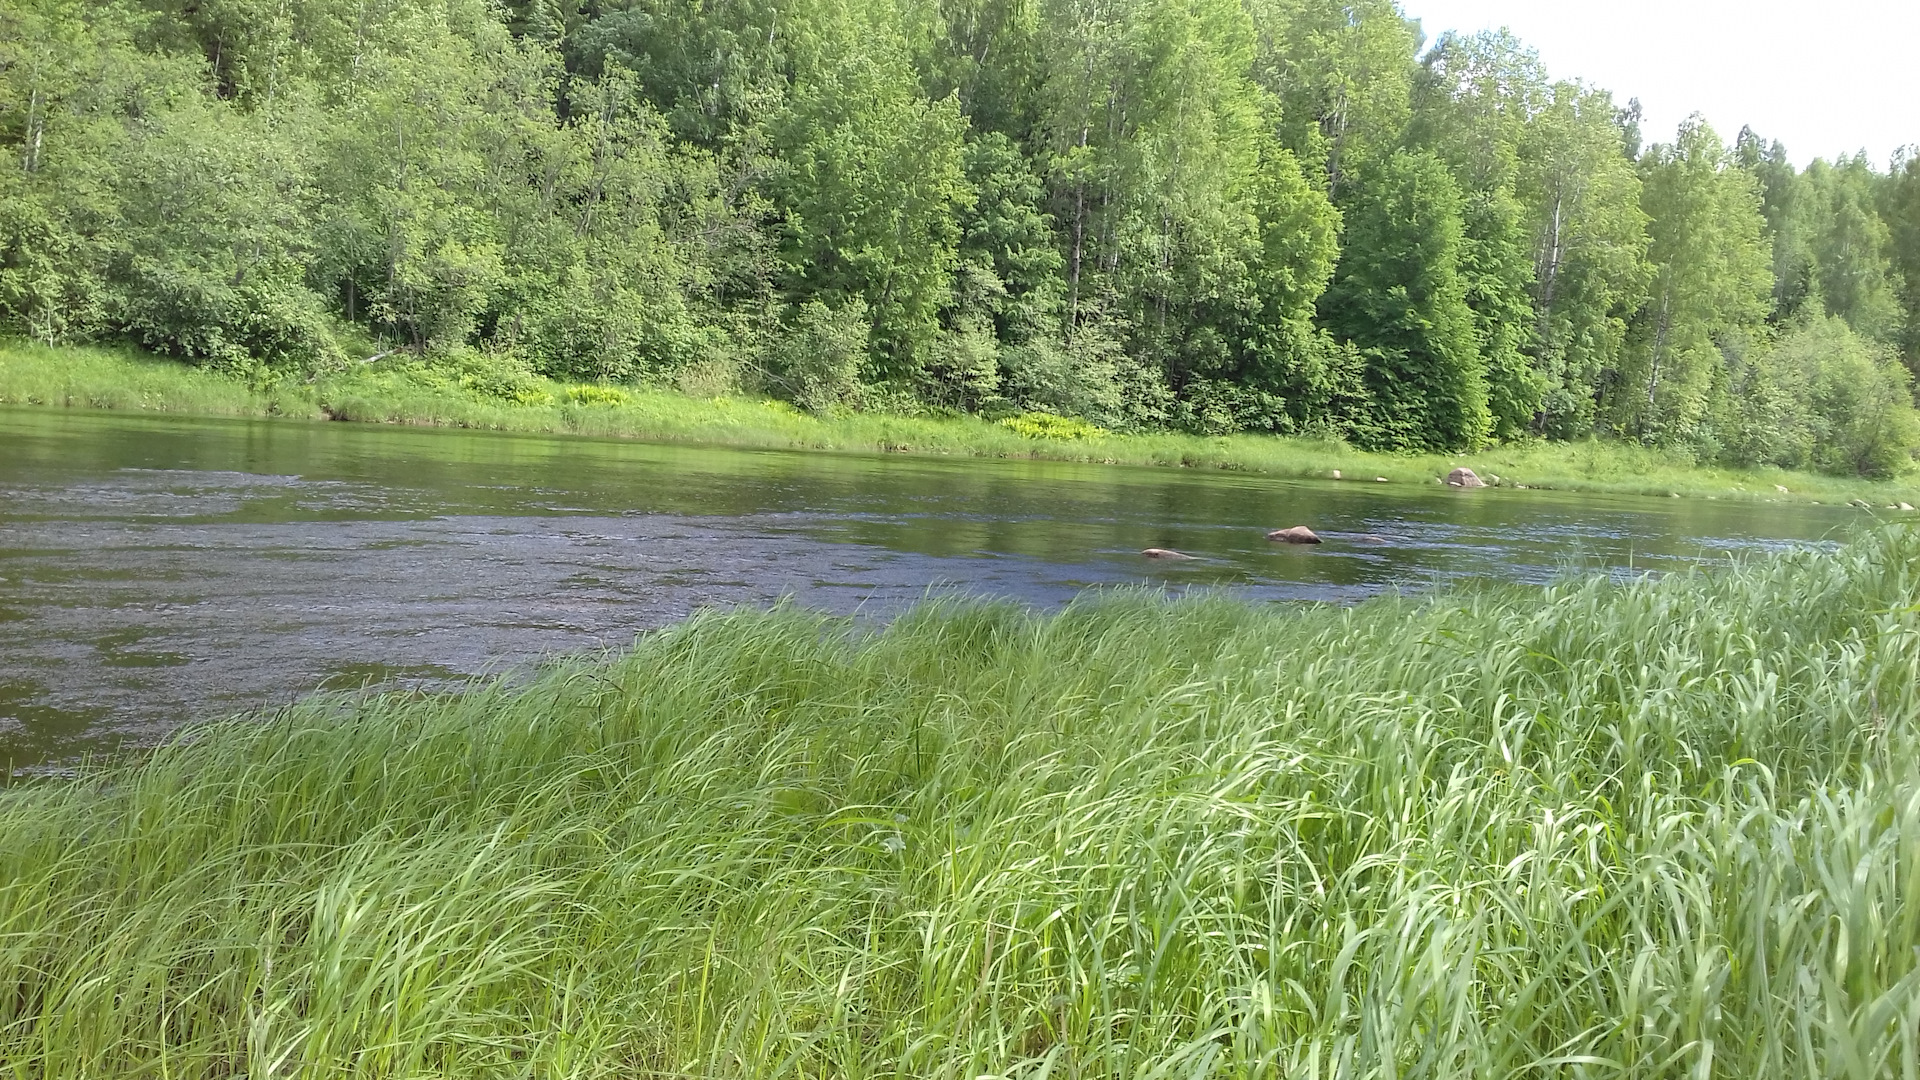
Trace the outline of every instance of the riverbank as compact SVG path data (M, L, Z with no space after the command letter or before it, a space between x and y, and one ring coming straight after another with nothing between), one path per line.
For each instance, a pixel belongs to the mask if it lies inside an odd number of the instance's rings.
M880 632L790 609L699 617L612 658L570 661L521 686L479 685L461 694L315 699L266 719L211 726L140 763L0 794L0 1057L27 1075L874 1076L1404 1075L1420 1059L1442 1076L1533 1076L1585 1061L1612 1075L1894 1075L1920 1024L1920 720L1920 533L1896 530L1709 573L1375 600L1349 610L1119 596L1043 617L1005 606L930 606Z
M1336 471L1351 481L1429 484L1461 464L1504 485L1570 491L1706 498L1870 503L1875 509L1920 503L1920 478L1876 481L1772 470L1741 471L1697 467L1659 451L1623 442L1526 443L1465 455L1392 455L1363 452L1343 444L1253 435L1206 437L1169 433L1057 437L1030 434L976 417L920 418L850 413L821 419L779 402L735 397L696 397L667 391L562 384L536 379L506 387L472 385L407 364L380 365L310 383L290 380L257 389L235 379L129 349L55 347L0 341L0 404L165 412L191 415L285 417L449 426L490 430L565 433L740 447L912 453L1238 470L1291 478L1330 478Z

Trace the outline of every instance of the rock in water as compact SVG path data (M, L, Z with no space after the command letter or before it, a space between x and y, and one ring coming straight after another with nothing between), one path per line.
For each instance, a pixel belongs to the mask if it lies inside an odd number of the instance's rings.
M1450 486L1462 488L1481 488L1487 485L1471 468L1461 467L1451 471L1446 478L1446 483Z
M1194 560L1198 558L1175 550L1158 548L1149 548L1141 551L1141 555L1147 558L1154 559L1183 560Z
M1319 544L1323 541L1310 529L1304 526L1295 526L1288 528L1270 531L1267 535L1268 541L1295 544Z

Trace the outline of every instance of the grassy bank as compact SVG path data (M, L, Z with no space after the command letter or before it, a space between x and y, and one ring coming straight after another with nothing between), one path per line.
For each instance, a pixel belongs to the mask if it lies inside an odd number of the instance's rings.
M453 695L312 701L265 721L212 728L137 765L0 795L0 1058L23 1076L1417 1077L1914 1077L1920 1065L1920 533L1897 531L1706 575L1373 601L1349 610L1117 597L1044 618L1001 607L929 607L877 634L793 610L706 617L644 639L627 656L561 666L530 684Z
M1772 470L1742 471L1696 467L1665 453L1626 443L1523 444L1467 455L1394 455L1367 453L1341 444L1251 435L1212 438L1172 433L1106 436L1092 439L1033 438L976 417L920 418L867 414L814 417L776 401L695 397L667 391L570 386L539 380L521 402L485 393L406 364L381 365L311 383L291 381L263 388L132 350L58 347L0 341L0 403L168 412L220 416L283 416L614 436L743 447L879 451L1244 470L1278 476L1328 478L1337 470L1348 480L1428 484L1463 463L1508 485L1564 490L1737 499L1861 500L1877 506L1920 502L1920 479L1878 482Z

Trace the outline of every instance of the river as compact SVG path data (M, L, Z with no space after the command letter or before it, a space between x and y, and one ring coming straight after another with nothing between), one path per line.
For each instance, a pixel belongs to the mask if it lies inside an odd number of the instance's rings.
M319 688L446 685L472 674L515 671L553 654L615 647L701 608L794 602L881 619L929 595L985 595L1056 607L1090 587L1217 588L1261 602L1351 602L1388 590L1417 591L1466 578L1539 582L1576 568L1630 575L1788 544L1830 541L1863 515L1841 507L1277 479L1229 472L927 457L694 448L615 440L318 422L221 420L0 408L0 774L54 771L82 756L152 743L190 720L269 708ZM1316 548L1268 544L1264 531L1302 523L1327 540ZM1201 557L1188 563L1142 559L1144 547L1175 548Z

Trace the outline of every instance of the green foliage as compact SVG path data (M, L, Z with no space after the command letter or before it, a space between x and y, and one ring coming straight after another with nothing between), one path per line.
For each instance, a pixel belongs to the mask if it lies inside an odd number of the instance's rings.
M1894 163L1893 173L1880 183L1879 211L1889 230L1888 254L1895 278L1895 289L1902 308L1900 341L1909 370L1920 371L1920 153L1910 146Z
M1863 154L1830 165L1817 158L1802 175L1816 228L1812 237L1813 286L1825 311L1844 320L1855 331L1874 340L1890 340L1898 333L1901 315L1891 281L1892 274L1887 255L1892 236L1874 206L1877 179Z
M995 131L968 142L965 152L966 178L974 197L960 215L961 232L950 324L964 333L991 319L994 337L1011 345L1059 335L1064 261L1056 247L1052 221L1041 208L1045 196L1042 182L1013 140Z
M1879 477L1895 475L1912 468L1914 451L1920 450L1920 416L1915 415L1909 374L1889 348L1862 338L1838 317L1817 317L1734 370L1722 421L1723 458L1736 465L1770 464L1785 468Z
M836 310L817 300L810 300L796 311L792 325L775 348L773 374L776 383L794 403L814 413L825 413L840 406L856 406L862 402L862 369L867 364L871 327L864 302L853 298Z
M1803 171L1794 170L1779 142L1767 146L1749 130L1743 130L1735 151L1741 165L1760 180L1768 235L1774 247L1774 320L1785 325L1824 313L1841 317L1855 330L1875 340L1895 340L1902 320L1891 257L1892 235L1875 202L1882 181L1861 155L1831 163L1817 159Z
M1187 380L1181 387L1182 427L1213 432L1241 429L1287 431L1316 427L1345 432L1354 424L1355 404L1367 395L1357 370L1326 363L1332 344L1314 325L1316 304L1331 279L1339 251L1340 213L1322 191L1307 181L1292 153L1276 145L1267 145L1252 185L1251 207L1257 226L1258 247L1240 294L1213 304L1203 340L1216 345L1210 356L1189 345L1184 356Z
M921 352L938 332L938 314L950 291L958 234L956 210L970 200L962 165L963 120L954 101L930 102L918 97L910 65L883 40L857 43L816 78L796 84L794 103L777 128L782 165L778 191L786 216L784 257L793 295L838 304L857 298L871 314L878 374L914 374Z
M1248 5L1255 26L1257 49L1252 71L1255 80L1280 100L1280 140L1338 196L1351 167L1392 151L1409 119L1418 29L1391 0L1256 0Z
M1815 270L1810 238L1816 227L1806 182L1788 159L1786 148L1778 141L1768 144L1749 128L1743 128L1736 141L1734 153L1741 167L1754 175L1760 185L1767 237L1771 243L1774 281L1772 320L1785 324L1806 316L1808 301L1816 296Z
M428 384L450 384L477 397L520 405L545 405L555 401L552 385L533 371L520 359L509 354L489 354L466 349L431 355L421 368Z
M1442 162L1430 153L1399 151L1350 180L1345 207L1347 245L1333 283L1320 305L1331 332L1352 342L1365 358L1369 406L1368 422L1354 433L1361 445L1404 450L1476 448L1491 432L1485 361L1480 355L1461 262L1467 251L1463 196Z
M200 731L137 762L0 793L0 1057L27 1076L218 1075L275 1064L324 1075L541 1076L1081 1076L1500 1077L1559 1072L1569 1060L1622 1076L1898 1076L1920 1020L1920 928L1912 885L1920 870L1919 537L1896 530L1702 573L1378 600L1350 609L1118 595L1045 616L1007 605L931 605L880 629L789 609L702 616L624 653L445 695L335 696Z
M1648 296L1632 326L1629 348L1607 391L1606 405L1615 425L1650 441L1682 446L1693 436L1724 370L1723 350L1739 346L1757 331L1768 311L1773 282L1759 186L1735 161L1715 132L1697 117L1681 126L1675 144L1653 146L1642 159L1643 205L1650 220L1649 260L1654 272Z
M764 120L783 100L796 45L806 30L807 7L783 12L781 5L761 0L725 0L719 3L689 3L682 0L643 0L629 4L579 4L574 10L590 15L575 27L561 27L561 47L575 70L594 78L616 68L637 73L644 96L681 137L702 145L721 144L737 126ZM548 6L529 0L527 8L546 11Z
M1043 412L1029 412L1002 419L999 423L1023 437L1037 439L1072 440L1097 439L1108 434L1105 430L1080 419Z
M1626 437L1712 458L1740 366L1762 338L1827 312L1920 367L1920 174L1904 158L1883 175L1857 157L1794 170L1783 150L1746 133L1732 154L1698 124L1641 158L1637 110L1579 82L1556 82L1510 33L1444 37L1429 48L1394 0L630 0L586 2L415 0L161 4L154 0L0 0L0 327L50 343L120 339L259 382L323 376L373 354L504 357L530 377L731 392L756 368L820 408L1058 412L1113 430L1309 433L1395 448L1471 447L1486 439ZM863 359L799 360L824 311L861 311Z
M1115 430L1134 430L1163 426L1172 397L1160 373L1125 349L1125 325L1087 309L1068 332L1064 343L1041 339L1005 350L1001 358L1006 371L1003 391L1016 405L1084 418L1100 426Z
M1473 313L1475 340L1486 374L1491 436L1504 442L1522 437L1531 430L1542 407L1545 380L1526 353L1534 338L1531 286L1533 277L1524 207L1517 193L1521 146L1527 121L1543 107L1547 80L1536 58L1505 33L1463 39L1449 34L1427 52L1415 90L1411 139L1445 160L1463 191L1464 245L1458 266Z
M1542 384L1541 415L1536 429L1553 438L1578 438L1594 431L1603 395L1624 361L1629 321L1643 304L1651 272L1646 259L1649 240L1639 175L1625 150L1611 97L1575 84L1557 83L1521 138L1515 191L1526 207L1533 244L1534 333L1529 351Z

